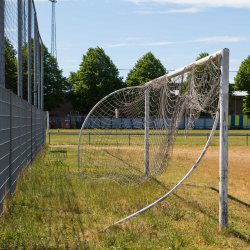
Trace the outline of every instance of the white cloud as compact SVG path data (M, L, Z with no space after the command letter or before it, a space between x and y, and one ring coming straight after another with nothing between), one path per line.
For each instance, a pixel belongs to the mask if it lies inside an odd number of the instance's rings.
M194 13L198 12L202 10L201 8L191 7L193 8L179 9L173 9L165 11L133 11L133 13L146 14L159 14L174 13Z
M217 42L239 42L244 40L248 40L247 38L243 37L238 37L222 36L214 36L216 37L211 37L196 39L197 40L186 41L189 42L214 42L212 43Z
M141 38L130 37L128 38L126 38L126 40L131 41L135 40L139 40Z
M155 3L164 4L168 3L179 4L191 5L203 7L224 7L243 8L250 8L250 1L248 0L203 0L124 0L131 2L135 4L139 4L151 2Z
M226 43L233 42L239 42L248 40L249 39L245 37L241 37L223 36L215 36L213 37L208 37L202 38L186 41L182 41L174 42L170 41L152 42L146 42L139 44L134 43L130 44L126 43L112 44L103 44L103 45L105 48L118 47L135 45L140 46L161 46L175 44L180 43L178 44L187 43L217 43L224 42L222 43L228 42Z
M145 46L159 46L172 44L177 43L188 43L205 42L210 43L227 42L238 42L248 40L247 38L243 37L239 37L221 36L214 36L216 37L211 37L201 38L193 40L188 41L176 42L165 41L152 43L153 42L147 42L140 45Z
M113 47L118 47L127 46L130 44L124 43L119 43L121 44L107 45L103 45L108 48Z
M140 45L144 46L156 46L167 45L172 44L175 42L162 41L164 42L159 42L153 43L147 42Z

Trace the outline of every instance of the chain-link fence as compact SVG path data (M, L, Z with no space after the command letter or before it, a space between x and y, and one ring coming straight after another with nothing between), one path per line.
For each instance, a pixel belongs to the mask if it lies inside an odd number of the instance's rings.
M5 198L9 195L14 195L17 179L19 174L25 166L29 165L40 150L44 147L46 126L46 114L43 110L43 86L44 82L43 73L43 44L39 32L36 12L33 0L0 0L0 216L3 211Z
M39 32L35 7L33 0L0 0L0 86L4 87L12 91L19 96L38 107L39 109L43 109L43 86L44 82L43 73L43 43Z

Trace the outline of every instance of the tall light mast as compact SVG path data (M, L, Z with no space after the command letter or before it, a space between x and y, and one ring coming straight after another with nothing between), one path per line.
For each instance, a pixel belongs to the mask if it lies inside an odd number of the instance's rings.
M55 57L56 58L57 58L57 54L56 41L56 26L55 9L55 3L57 3L57 0L50 0L48 1L52 2L52 17L51 26L52 24L51 29L51 55Z

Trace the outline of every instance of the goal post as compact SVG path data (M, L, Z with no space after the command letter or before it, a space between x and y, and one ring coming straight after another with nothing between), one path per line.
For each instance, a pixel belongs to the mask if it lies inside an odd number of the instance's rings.
M228 117L229 83L229 49L223 49L184 67L139 86L129 87L117 90L104 97L93 107L83 122L78 141L78 173L83 169L84 173L95 178L100 177L112 180L121 185L138 185L149 178L160 175L166 171L172 155L175 141L180 125L184 120L186 130L193 128L201 112L207 113L216 118L208 140L200 156L188 172L173 189L153 203L137 212L114 224L119 224L146 211L165 199L179 187L194 171L205 154L214 135L217 125L220 119L219 172L219 229L226 229L228 224ZM120 130L121 123L124 129L133 129L133 147L128 147L126 137L127 133ZM90 146L89 139L90 132L93 137ZM130 132L129 134L129 146L130 144Z
M221 55L221 74L220 97L220 145L219 174L220 172L219 181L219 223L220 229L227 229L228 223L228 112L229 90L229 49L223 49Z
M145 122L144 120L145 126L144 124L145 130L145 147L144 151L145 161L144 172L147 176L149 173L149 116L150 111L149 98L149 90L147 87L145 90Z

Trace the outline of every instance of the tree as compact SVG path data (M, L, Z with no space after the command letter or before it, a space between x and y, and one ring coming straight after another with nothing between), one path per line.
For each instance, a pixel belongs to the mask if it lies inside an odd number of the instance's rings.
M56 108L60 107L60 105L64 103L65 99L65 92L68 88L68 83L66 78L62 75L63 71L59 69L57 61L48 51L47 47L44 44L44 110L50 111ZM5 38L5 75L6 89L11 89L16 95L17 93L18 78L17 71L17 64L18 62L16 56L17 52L14 48L9 39ZM28 98L28 44L24 43L22 50L22 59L23 93L23 97L26 101ZM31 74L32 80L32 99L34 95L34 41L32 38L31 43L32 50L31 60L32 70Z
M69 97L73 107L76 111L83 112L87 112L101 99L112 92L123 87L124 85L121 77L119 77L119 73L117 68L110 58L111 57L107 56L102 48L96 47L98 48L89 48L89 49L86 55L84 55L79 69L76 73L71 72L68 80L71 87L71 93Z
M66 77L63 76L63 70L59 68L57 61L57 59L48 52L48 48L44 45L44 110L49 111L54 110L52 109L59 108L65 101L65 93L69 88L68 82Z
M242 100L244 101L243 108L244 106L243 110L244 114L249 115L250 115L250 56L249 56L242 62L236 77L234 78L235 84L235 90L246 91L247 91L248 95Z
M129 73L126 81L126 85L129 86L136 86L141 85L147 82L166 74L166 70L158 58L157 60L154 55L150 52L148 52L148 53L138 60L134 67Z
M17 94L17 83L18 79L17 72L17 57L16 59L17 52L14 48L9 39L5 38L5 85L6 89L10 89L11 90L15 93Z

